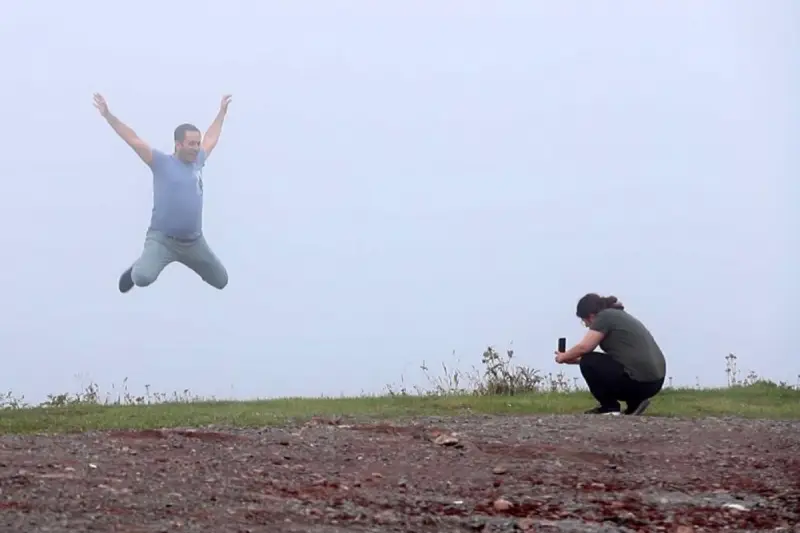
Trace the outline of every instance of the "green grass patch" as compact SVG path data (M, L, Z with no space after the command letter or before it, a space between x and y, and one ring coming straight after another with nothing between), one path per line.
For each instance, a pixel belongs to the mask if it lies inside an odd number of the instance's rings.
M306 420L314 416L355 416L361 418L388 419L411 416L444 416L474 414L520 415L549 414L577 414L595 404L587 391L569 392L544 392L513 395L478 395L472 394L375 396L325 399L297 398L239 402L221 401L214 402L194 401L130 405L107 405L77 402L55 407L30 407L0 410L0 434L49 433L118 429L143 429L173 427L199 427L212 424L224 426L259 427ZM727 416L779 419L800 419L800 390L767 383L757 383L753 385L711 389L666 389L654 399L646 415L680 417Z

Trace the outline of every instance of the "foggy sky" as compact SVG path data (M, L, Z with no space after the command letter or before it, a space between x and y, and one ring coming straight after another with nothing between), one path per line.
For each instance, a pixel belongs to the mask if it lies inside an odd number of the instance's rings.
M485 346L514 347L521 363L578 377L578 368L555 365L552 355L559 335L575 343L585 331L575 316L576 300L589 290L616 296L650 327L665 351L674 383L724 384L724 357L734 351L743 369L796 383L800 364L788 332L797 290L797 241L800 7L787 1L565 2L502 1L170 2L147 0L113 6L98 0L34 3L9 0L0 19L0 45L4 51L2 154L4 190L0 240L5 281L2 336L5 365L0 387L39 401L49 392L75 391L91 379L104 390L128 377L130 387L231 397L379 393L387 383L423 383L419 363L477 366ZM139 256L151 210L151 172L91 107L94 91L104 94L112 112L158 149L171 151L173 127L187 120L206 130L224 93L234 94L221 140L205 169L205 233L231 275L227 289L217 292L180 264L169 266L153 286L119 295L116 277Z

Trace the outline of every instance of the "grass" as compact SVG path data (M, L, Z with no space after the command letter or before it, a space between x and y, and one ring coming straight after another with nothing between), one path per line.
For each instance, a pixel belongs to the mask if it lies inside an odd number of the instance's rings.
M472 414L563 414L580 412L594 403L586 391L530 393L511 396L460 395L384 396L324 399L296 398L241 402L221 401L197 401L126 405L79 403L55 407L36 407L7 410L0 418L0 433L65 432L114 429L138 429L172 427L198 427L210 425L246 427L260 427L307 419L314 416L335 417L343 415L387 419L408 416L442 416ZM762 383L724 389L701 389L675 388L666 390L654 400L648 414L666 416L736 416L757 418L800 419L800 390Z
M443 375L433 377L423 363L430 387L410 393L406 388L388 387L386 395L345 398L291 398L251 401L215 401L192 396L188 390L170 395L147 392L139 397L130 394L124 381L123 389L102 399L98 387L93 383L80 393L51 395L39 406L30 406L10 392L0 399L0 434L76 432L91 430L218 426L260 427L310 419L315 416L326 417L350 416L387 419L409 416L444 416L470 414L556 414L579 413L595 403L588 392L560 375L543 376L535 370L514 364L513 351L500 354L490 347L482 354L483 371L459 372L443 367ZM647 415L692 417L705 416L731 416L780 419L800 419L800 375L797 386L763 380L751 373L742 380L736 367L736 355L726 356L727 387L710 389L667 386L651 405Z

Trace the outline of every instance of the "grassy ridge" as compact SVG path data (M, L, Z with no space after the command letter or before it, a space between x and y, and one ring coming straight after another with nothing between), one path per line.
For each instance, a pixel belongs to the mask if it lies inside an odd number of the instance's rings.
M465 414L578 414L595 403L587 391L539 392L510 395L451 394L445 395L398 395L324 399L294 398L239 402L184 401L134 405L105 405L87 402L79 402L58 406L5 409L0 412L0 433L48 433L116 429L138 429L172 427L197 427L212 424L224 426L259 427L284 423L291 420L304 420L316 416L354 416L385 419L404 416L425 415L443 416ZM781 419L800 419L800 389L759 382L751 385L714 389L666 389L655 398L646 415L687 417L710 416L732 416Z
M11 392L0 396L0 434L178 427L223 426L260 427L319 416L351 416L386 419L407 416L478 414L576 414L595 404L587 390L581 388L578 381L570 382L563 373L544 375L537 370L517 363L512 350L501 353L490 347L481 355L482 370L474 368L470 371L452 370L443 365L443 375L433 376L423 362L422 369L428 379L428 388L415 387L412 394L404 387L386 386L387 395L344 398L290 398L254 401L214 401L193 395L187 390L166 394L154 392L146 385L144 395L132 394L127 387L127 378L120 387L102 395L97 384L91 383L76 394L49 394L47 400L37 406L31 406ZM670 380L648 410L647 415L690 417L715 416L734 416L755 418L800 419L800 375L796 386L786 382L776 383L762 379L751 371L741 379L735 354L725 357L728 387L712 389L672 387Z

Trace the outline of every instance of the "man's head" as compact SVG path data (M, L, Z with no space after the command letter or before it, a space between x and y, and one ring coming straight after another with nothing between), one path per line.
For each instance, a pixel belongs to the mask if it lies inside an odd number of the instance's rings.
M624 310L624 305L614 296L601 296L595 293L588 293L579 300L576 309L576 314L581 320L585 327L590 327L594 320L596 314L605 309L615 309Z
M194 162L201 148L202 135L199 129L195 126L191 124L186 123L178 126L174 131L175 151L175 155L184 162Z

